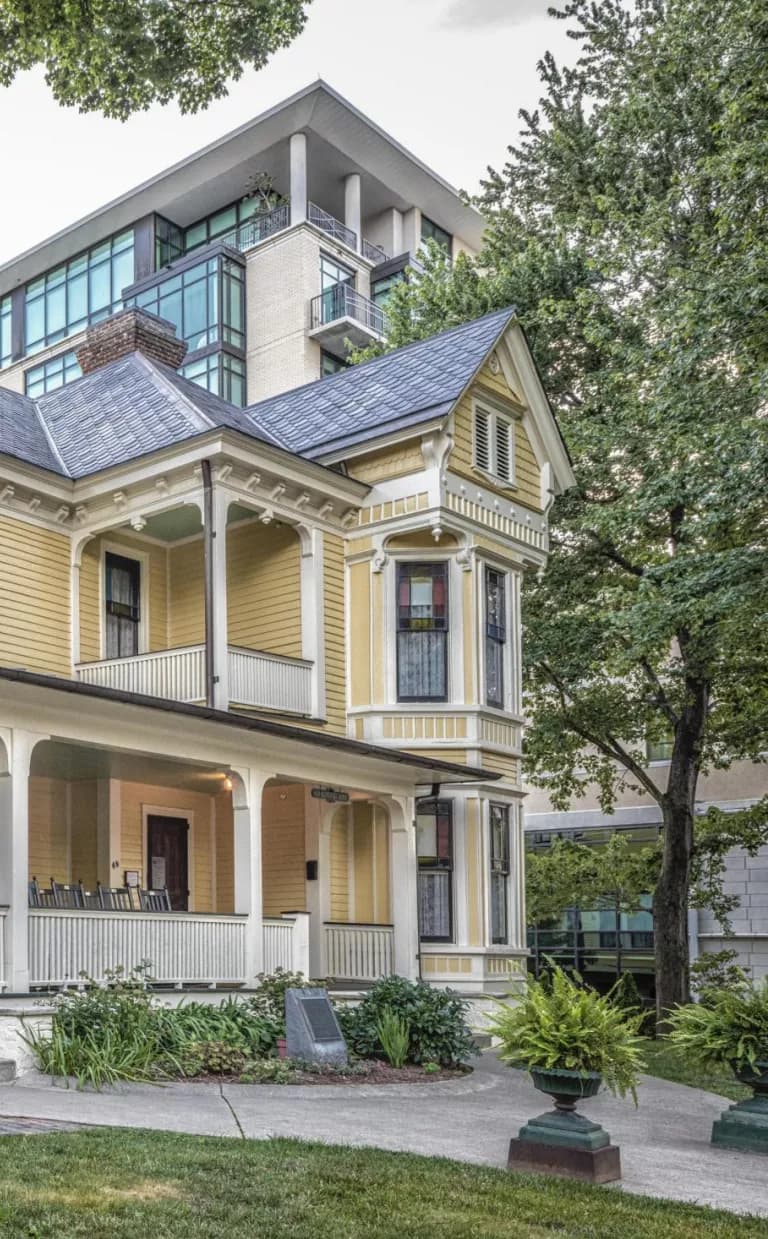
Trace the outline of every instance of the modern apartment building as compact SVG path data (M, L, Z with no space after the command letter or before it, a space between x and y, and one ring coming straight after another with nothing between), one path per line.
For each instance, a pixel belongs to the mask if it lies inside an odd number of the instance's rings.
M522 576L545 567L552 496L573 483L569 461L514 311L507 309L353 368L342 365L347 339L369 340L385 329L380 302L427 235L455 250L479 244L480 220L448 186L321 83L13 262L2 270L4 370L0 371L0 556L0 984L8 995L48 989L147 958L161 983L249 987L260 971L289 966L352 988L394 971L476 995L503 991L525 973L520 681ZM244 194L249 177L266 171L287 200L254 212Z
M385 329L384 305L390 287L417 258L423 239L432 238L451 254L480 247L482 219L451 187L322 82L318 82L0 268L0 385L33 396L45 394L80 376L76 352L87 328L132 303L171 321L187 346L182 375L240 407L338 371L344 366L349 342L359 347L381 337Z

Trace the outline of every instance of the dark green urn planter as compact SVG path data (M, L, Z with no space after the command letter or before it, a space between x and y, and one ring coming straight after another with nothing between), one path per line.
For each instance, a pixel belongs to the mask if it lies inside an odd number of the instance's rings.
M756 1061L753 1068L733 1066L734 1073L739 1080L753 1090L753 1097L729 1107L713 1125L712 1143L720 1146L768 1154L768 1059Z
M621 1179L619 1148L611 1144L609 1135L601 1126L576 1112L577 1101L597 1095L602 1081L601 1074L594 1072L584 1073L563 1069L534 1069L530 1072L535 1088L553 1097L554 1109L531 1120L520 1129L519 1137L510 1141L508 1165L510 1169L525 1169L583 1179L596 1184Z

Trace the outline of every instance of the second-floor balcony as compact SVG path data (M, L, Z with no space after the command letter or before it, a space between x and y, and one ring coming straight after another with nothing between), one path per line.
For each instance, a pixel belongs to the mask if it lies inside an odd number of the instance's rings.
M241 252L248 251L277 234L289 228L295 220L290 201L285 201L271 210L258 212L242 224L217 238L219 242ZM390 258L384 248L366 239L327 211L310 201L306 205L306 220L311 224L351 250L361 253L364 258L377 265Z
M372 301L359 293L349 283L339 283L327 289L311 300L310 307L310 335L317 340L326 351L343 358L348 354L350 345L355 348L364 348L386 336L387 325L385 312Z
M193 704L203 703L206 698L205 665L205 645L198 644L81 664L76 667L77 678L88 684ZM303 715L311 714L313 664L309 661L230 645L227 652L229 696L231 706Z

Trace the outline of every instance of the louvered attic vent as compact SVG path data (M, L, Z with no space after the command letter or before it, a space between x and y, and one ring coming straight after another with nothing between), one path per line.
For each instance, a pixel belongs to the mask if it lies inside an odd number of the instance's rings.
M499 412L482 406L475 406L474 438L475 444L475 463L478 468L492 475L502 483L510 485L514 483L514 422Z

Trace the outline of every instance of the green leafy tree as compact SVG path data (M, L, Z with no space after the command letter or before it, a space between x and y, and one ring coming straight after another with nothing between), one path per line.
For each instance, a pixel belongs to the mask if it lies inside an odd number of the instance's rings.
M309 0L37 0L2 0L0 7L0 85L8 86L19 72L42 65L54 97L60 104L122 120L154 103L176 100L183 112L196 112L227 93L227 81L239 79L246 67L261 69L275 51L290 44L304 27Z
M539 65L544 94L537 111L522 114L523 130L502 171L490 171L479 203L489 219L484 249L478 260L460 259L452 269L429 253L424 276L395 290L390 307L396 345L499 305L517 305L574 461L579 486L557 500L551 512L551 567L525 591L525 639L529 777L547 787L555 807L564 808L596 786L602 810L610 812L622 787L656 800L663 823L661 860L654 891L657 999L660 1014L689 998L688 900L697 875L694 830L697 787L702 772L741 760L763 760L768 736L768 640L766 364L768 360L768 170L764 130L768 101L768 13L760 0L600 0L570 0L558 14L580 45L575 66L561 69L548 54ZM747 815L728 816L729 845L768 836L768 798ZM667 775L646 768L646 741L672 738ZM709 814L714 832L724 820Z

